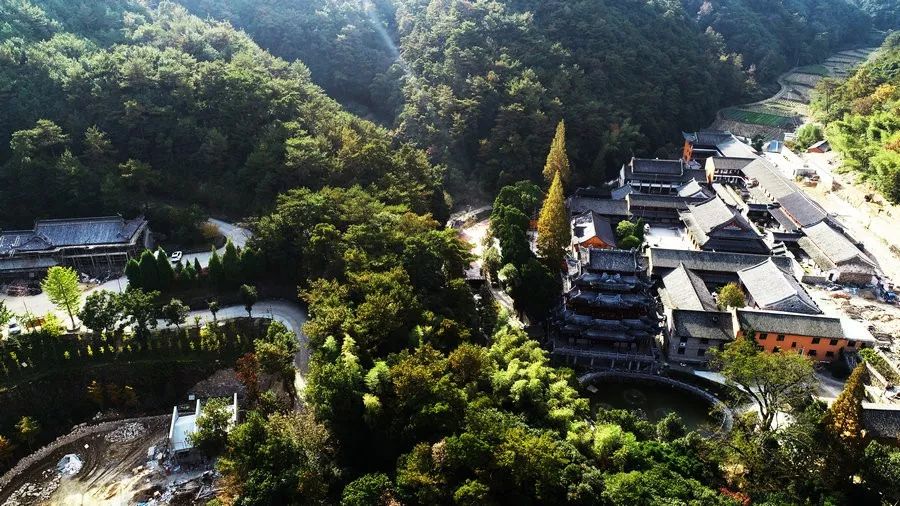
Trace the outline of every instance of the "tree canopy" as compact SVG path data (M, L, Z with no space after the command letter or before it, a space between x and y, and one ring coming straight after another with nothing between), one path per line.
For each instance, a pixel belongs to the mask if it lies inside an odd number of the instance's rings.
M830 145L842 155L843 169L857 173L865 180L869 182L891 202L900 203L900 90L900 32L889 36L874 57L857 68L844 80L824 79L818 86L814 95L813 108L817 116L826 123L825 133Z

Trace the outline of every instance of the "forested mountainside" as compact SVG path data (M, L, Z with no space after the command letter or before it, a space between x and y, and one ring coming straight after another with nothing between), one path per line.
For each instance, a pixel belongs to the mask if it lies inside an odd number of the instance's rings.
M152 10L137 2L50 1L2 0L0 6L0 107L3 111L0 133L0 199L17 204L3 209L0 226L29 225L34 218L121 212L178 215L189 211L167 207L168 203L199 204L210 210L243 215L271 207L277 194L289 188L362 185L390 203L406 204L418 212L435 211L437 217L447 216L439 174L422 152L395 141L387 130L349 114L311 82L308 69L300 62L288 63L260 49L249 37L221 22L203 22L175 3L164 2Z
M823 80L817 88L813 105L816 115L827 124L826 133L831 146L842 154L844 168L858 172L870 182L890 201L896 203L900 202L900 33L893 33L873 58L859 67L847 78L841 81L829 79Z
M744 65L759 82L771 85L777 76L793 67L823 60L837 49L866 42L873 20L850 0L682 0L685 9L703 29L709 30L720 36L728 51L742 55Z
M397 62L398 51L392 39L396 34L393 0L348 1L344 0L178 0L200 17L226 20L250 34L258 45L277 56L289 61L299 59L309 67L314 79L328 94L353 112L373 118L385 124L391 124L402 103L399 80L403 71L393 65Z
M633 151L646 155L668 152L681 130L706 127L719 107L744 100L775 84L775 77L789 67L818 60L839 47L863 42L871 29L870 17L846 0L749 1L745 0L674 1L612 0L545 1L523 0L380 0L376 2L351 2L344 0L183 0L195 13L231 21L279 56L289 59L299 57L311 67L313 79L344 104L395 125L401 136L427 149L434 162L447 165L451 193L461 193L474 173L489 191L523 177L536 179L543 162L542 148L560 117L570 123L570 151L580 182L599 183ZM398 51L404 60L392 62Z
M893 30L900 29L900 1L896 0L852 0L852 2L865 12L871 16L876 27L883 30Z

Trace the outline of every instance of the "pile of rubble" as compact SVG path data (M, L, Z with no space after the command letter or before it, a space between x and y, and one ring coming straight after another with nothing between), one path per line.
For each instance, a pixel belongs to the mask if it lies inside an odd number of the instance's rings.
M123 443L133 441L140 437L144 436L147 432L147 428L144 424L136 422L124 424L108 433L104 437L105 441L112 443Z
M52 468L47 470L42 474L43 480L39 483L35 483L27 482L9 496L2 506L20 506L34 504L43 504L48 502L52 494L56 491L60 484L61 475Z
M891 340L896 336L900 335L900 307L881 304L876 304L858 299L840 301L839 307L842 312L852 319L869 323L873 336L880 340Z

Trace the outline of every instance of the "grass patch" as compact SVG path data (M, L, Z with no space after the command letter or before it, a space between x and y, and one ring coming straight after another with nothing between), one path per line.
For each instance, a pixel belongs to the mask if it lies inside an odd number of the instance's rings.
M796 73L810 74L820 76L826 76L830 75L830 70L826 66L819 64L809 65L800 67L794 70L795 74Z
M735 108L729 108L723 111L723 116L729 120L745 123L780 128L792 127L795 122L795 118L765 112L753 111Z

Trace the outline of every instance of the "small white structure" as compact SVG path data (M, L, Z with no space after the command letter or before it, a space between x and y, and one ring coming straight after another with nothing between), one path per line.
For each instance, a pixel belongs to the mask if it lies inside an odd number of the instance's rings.
M197 425L197 421L201 414L201 401L197 398L195 412L190 414L180 415L177 404L173 409L172 418L168 438L168 449L175 454L191 451L193 446L189 440L189 435L196 431ZM238 405L237 400L237 393L233 393L233 403L228 408L231 414L229 425L229 431L237 422Z

